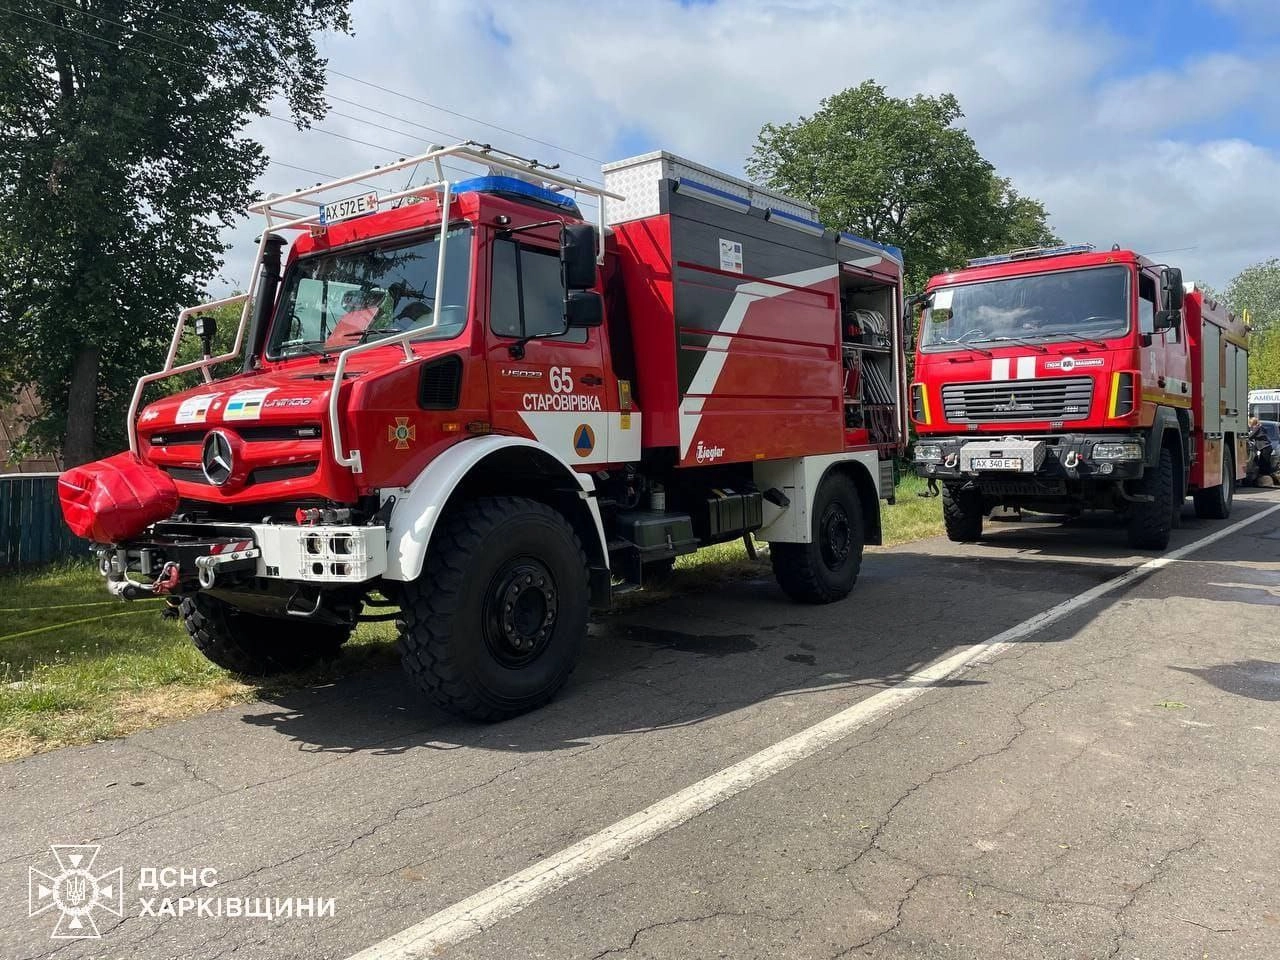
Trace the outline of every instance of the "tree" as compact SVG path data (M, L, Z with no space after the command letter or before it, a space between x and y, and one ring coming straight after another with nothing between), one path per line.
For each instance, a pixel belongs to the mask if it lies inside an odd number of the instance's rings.
M1273 330L1280 332L1280 258L1271 258L1247 267L1234 277L1227 286L1225 298L1233 311L1240 313L1247 309L1252 327L1256 333L1265 334Z
M905 99L887 96L883 87L870 80L823 100L817 112L792 123L763 125L746 167L750 176L815 205L826 224L903 248L908 272L908 286L918 289L931 274L959 265L969 256L1058 241L1048 226L1042 203L1022 195L981 156L968 133L953 124L964 115L953 94Z
M198 301L226 251L218 235L255 196L251 185L267 163L260 145L240 135L246 123L279 95L300 128L323 116L324 66L311 37L319 29L349 30L348 0L31 0L18 10L0 6L5 51L0 63L0 281L0 399L32 384L42 399L42 412L30 425L30 440L37 449L61 449L68 466L123 444L123 413L137 375L160 366L178 307Z

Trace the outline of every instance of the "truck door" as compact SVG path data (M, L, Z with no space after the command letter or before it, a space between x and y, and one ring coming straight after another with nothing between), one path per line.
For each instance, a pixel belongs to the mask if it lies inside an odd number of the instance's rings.
M563 329L563 290L558 249L548 242L527 235L510 238L495 238L492 244L487 349L493 429L537 439L572 464L608 463L608 425L601 329L574 328L555 336L537 337Z
M1165 305L1159 302L1159 274L1147 268L1139 271L1138 309L1139 329L1147 341L1142 348L1142 398L1145 402L1185 408L1191 407L1191 375L1186 333L1181 326L1160 331L1154 331L1154 313Z

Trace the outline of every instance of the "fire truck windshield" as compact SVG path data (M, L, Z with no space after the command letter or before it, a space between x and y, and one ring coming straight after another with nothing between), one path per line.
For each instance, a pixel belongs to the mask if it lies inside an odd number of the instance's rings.
M452 339L464 330L468 312L471 254L471 228L463 225L448 232L443 295L437 295L436 286L440 242L438 233L426 239L419 238L389 246L367 246L304 257L295 262L286 275L266 354L272 359L336 351L421 327L423 339Z
M941 351L975 344L1002 341L1031 341L1070 338L1102 340L1123 335L1129 328L1129 269L1118 265L1013 277L935 288L921 322L921 345L924 350Z

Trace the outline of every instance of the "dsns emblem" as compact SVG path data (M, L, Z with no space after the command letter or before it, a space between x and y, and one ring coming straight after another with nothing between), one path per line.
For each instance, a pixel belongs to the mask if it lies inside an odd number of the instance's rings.
M204 475L210 484L223 487L231 476L233 468L233 457L231 443L226 434L217 429L207 434L203 444L201 462Z

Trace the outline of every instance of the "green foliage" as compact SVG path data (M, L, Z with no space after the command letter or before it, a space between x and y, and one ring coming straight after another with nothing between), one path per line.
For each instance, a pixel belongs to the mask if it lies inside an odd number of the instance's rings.
M254 197L251 185L266 163L261 146L241 135L245 124L275 96L283 97L300 127L323 115L324 60L317 53L312 34L323 29L349 30L348 0L33 0L18 9L0 6L0 27L7 44L0 68L0 254L6 268L0 275L0 399L31 383L43 400L43 411L31 426L30 441L38 450L62 447L69 463L123 445L123 412L137 376L161 363L177 308L196 302L223 261L219 234Z
M894 99L872 80L824 99L818 112L789 124L764 124L746 166L749 175L788 194L815 204L826 224L902 248L908 269L908 288L919 290L930 275L961 264L967 257L1059 241L1047 225L1044 205L1017 192L979 153L968 133L954 125L964 114L953 94Z
M1280 329L1280 258L1271 258L1244 268L1228 285L1225 298L1235 312L1240 313L1247 309L1253 330L1259 333Z
M1206 289L1211 298L1223 300L1234 313L1241 314L1247 309L1253 332L1250 341L1249 372L1249 388L1280 388L1280 258L1271 258L1245 268L1230 281L1224 294L1220 296Z
M1274 328L1252 336L1250 341L1249 364L1249 388L1254 389L1273 389L1280 388L1280 329Z

